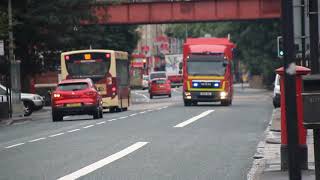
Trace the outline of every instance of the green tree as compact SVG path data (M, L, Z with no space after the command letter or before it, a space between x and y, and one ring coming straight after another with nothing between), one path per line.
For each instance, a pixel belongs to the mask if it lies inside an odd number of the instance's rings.
M185 26L187 25L182 24L176 25L172 25L168 28L167 33L170 36L181 38L185 38L186 30L187 26L188 36L191 37L204 37L207 33L214 37L227 37L229 33L232 41L235 42L240 53L239 57L242 62L247 66L251 74L258 75L263 75L266 84L270 84L273 80L274 74L274 70L281 65L281 61L277 58L276 49L276 38L280 33L280 24L278 20L266 20L262 21L234 22L201 23Z
M133 51L139 37L135 30L136 26L113 26L99 25L95 24L96 18L91 16L90 7L92 0L24 0L20 1L15 1L14 8L14 17L15 23L14 32L16 48L15 50L16 58L22 60L22 74L32 74L47 70L44 65L59 63L59 55L61 51L73 50L76 49L101 48L105 49L107 48L127 51L129 52ZM84 25L83 20L87 20L91 24Z

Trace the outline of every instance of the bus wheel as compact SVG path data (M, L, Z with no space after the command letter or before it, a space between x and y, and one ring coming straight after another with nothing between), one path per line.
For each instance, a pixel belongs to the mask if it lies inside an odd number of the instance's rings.
M116 107L110 107L109 110L109 112L113 113L116 112Z

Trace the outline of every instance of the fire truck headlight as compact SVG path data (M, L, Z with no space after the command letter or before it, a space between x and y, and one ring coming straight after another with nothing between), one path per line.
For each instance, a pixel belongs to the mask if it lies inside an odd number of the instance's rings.
M220 92L220 95L221 99L226 99L226 98L228 94L227 92Z

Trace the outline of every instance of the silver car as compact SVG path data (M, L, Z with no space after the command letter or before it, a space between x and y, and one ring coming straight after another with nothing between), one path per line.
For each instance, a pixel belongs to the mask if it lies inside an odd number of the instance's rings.
M31 115L33 111L39 110L43 108L44 104L45 104L44 99L43 97L37 94L25 93L21 93L21 99L24 105L24 115L27 116ZM5 99L4 97L6 97L6 87L0 84L0 95Z

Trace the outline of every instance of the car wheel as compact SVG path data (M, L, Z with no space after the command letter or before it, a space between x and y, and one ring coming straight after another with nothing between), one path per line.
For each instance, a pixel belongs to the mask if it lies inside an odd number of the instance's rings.
M23 102L24 108L24 116L30 116L31 115L33 111L32 107L33 107L31 103L26 101Z
M122 111L127 111L128 110L127 106L126 108L122 108Z
M63 115L59 114L61 113L56 112L52 112L52 120L53 122L62 121L63 119Z
M150 99L153 99L153 95L150 94Z
M194 101L191 103L193 106L197 106L198 104L198 102Z
M99 119L101 116L99 107L98 109L97 107L93 114L93 119Z
M171 98L172 96L173 95L169 94L168 97Z

